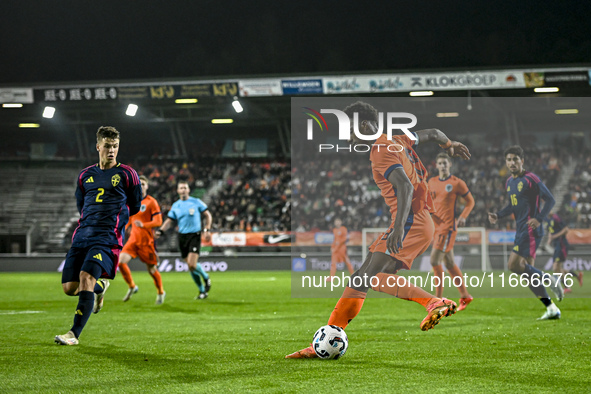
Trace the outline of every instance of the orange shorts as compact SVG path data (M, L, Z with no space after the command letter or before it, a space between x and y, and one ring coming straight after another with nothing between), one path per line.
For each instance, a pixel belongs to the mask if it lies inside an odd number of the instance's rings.
M373 253L377 252L381 252L392 257L397 260L402 261L404 269L410 269L415 258L425 252L431 243L434 232L434 225L430 213L425 209L415 214L411 212L408 217L405 227L405 235L403 239L402 246L397 254L391 255L387 250L386 241L389 234L393 231L394 223L392 223L386 233L382 233L376 241L370 246L369 251Z
M141 261L147 264L152 265L158 265L158 257L155 248L154 244L146 244L140 245L133 243L128 242L124 246L121 253L127 253L134 258L139 257Z
M332 253L331 258L331 263L338 263L347 261L347 251L346 247L344 248L340 248L336 251Z
M433 248L447 253L453 249L456 239L457 231L451 230L444 230L442 231L437 231L434 235Z

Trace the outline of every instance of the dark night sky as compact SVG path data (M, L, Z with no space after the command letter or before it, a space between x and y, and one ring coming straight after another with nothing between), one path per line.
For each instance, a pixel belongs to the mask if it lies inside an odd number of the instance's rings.
M17 84L37 82L169 78L201 78L210 76L300 73L353 72L385 70L492 67L560 64L591 63L591 7L588 2L554 1L382 1L378 2L344 1L188 1L52 1L6 0L0 6L0 84Z

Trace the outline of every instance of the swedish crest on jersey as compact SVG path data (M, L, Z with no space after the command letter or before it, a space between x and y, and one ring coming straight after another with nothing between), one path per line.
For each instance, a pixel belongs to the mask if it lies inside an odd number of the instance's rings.
M116 174L112 176L111 180L113 187L116 187L120 182L121 178L119 174Z
M519 182L518 186L518 190L520 193L523 187L523 182Z

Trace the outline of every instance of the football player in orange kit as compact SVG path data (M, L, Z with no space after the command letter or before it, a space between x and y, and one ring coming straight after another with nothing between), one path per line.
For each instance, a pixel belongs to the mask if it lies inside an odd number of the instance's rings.
M166 294L163 288L161 276L157 268L158 258L155 247L153 228L160 226L162 223L162 217L160 208L158 202L152 197L147 194L148 188L148 178L144 176L140 176L140 180L142 188L142 199L140 211L129 220L128 229L131 227L131 234L122 251L120 258L119 270L129 287L128 291L122 301L127 301L139 290L134 282L129 268L127 263L133 258L138 257L146 264L148 272L153 278L157 291L156 305L163 304Z
M435 227L435 233L431 256L431 263L435 276L439 277L436 289L436 297L443 297L443 280L444 274L441 262L443 261L449 273L453 278L452 283L457 286L460 293L459 311L463 310L473 299L466 289L460 268L455 264L453 250L457 233L456 226L460 227L464 226L467 218L475 204L474 200L465 182L451 174L450 169L452 165L451 158L444 152L437 154L436 165L439 172L439 176L431 178L428 183L430 193L434 202L435 212L432 216ZM466 204L456 223L455 211L456 203L459 196L466 200ZM459 286L455 278L460 277Z
M334 222L335 226L333 230L334 239L331 248L331 261L330 276L326 280L331 280L335 276L337 263L343 262L345 263L350 274L352 275L354 271L347 254L347 246L346 246L348 231L346 227L342 226L342 221L340 218L336 218Z
M415 301L426 308L427 315L420 324L421 330L426 331L438 324L440 319L455 313L456 305L453 301L436 297L396 275L399 269L410 269L414 259L427 250L433 238L434 226L430 214L433 210L431 198L426 181L427 171L413 148L420 143L437 142L451 157L461 157L467 160L470 156L468 148L459 142L452 141L442 132L436 129L428 129L415 132L413 140L406 135L392 136L392 140L388 140L385 134L381 134L372 145L370 155L373 177L390 209L392 222L387 232L382 234L369 248L369 253L361 268L352 275L351 280L336 305L328 321L328 325L335 325L344 329L360 312L370 286L375 291L384 292L399 298ZM373 106L363 102L356 102L343 110L351 119L355 119L354 113L357 113L359 125L353 125L352 133L356 129L363 135L378 135L379 114ZM286 358L313 358L318 357L311 346L286 356Z

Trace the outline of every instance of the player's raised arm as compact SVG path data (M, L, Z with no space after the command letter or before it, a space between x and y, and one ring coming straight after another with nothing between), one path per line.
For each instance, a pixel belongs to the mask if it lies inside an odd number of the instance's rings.
M462 143L457 141L453 141L446 136L443 132L437 129L426 129L424 130L420 130L416 132L419 142L422 143L431 141L437 143L447 152L450 157L459 157L465 160L469 160L471 156L468 148Z
M398 253L404 236L404 224L406 223L411 207L414 190L413 186L401 165L400 166L391 171L387 178L388 180L396 191L397 201L397 211L394 228L393 232L388 236L387 243L388 250L394 254Z

